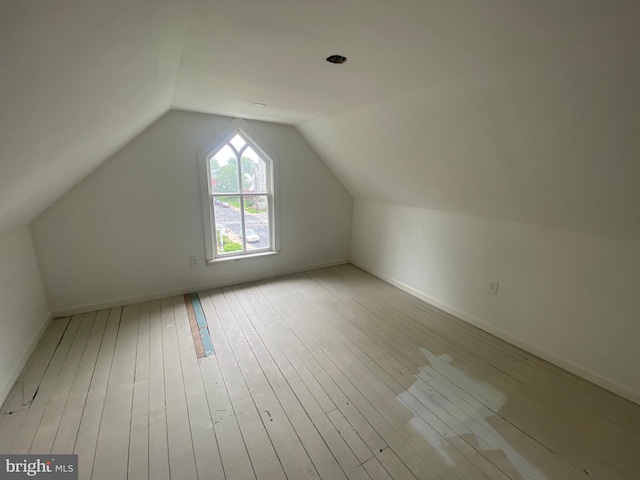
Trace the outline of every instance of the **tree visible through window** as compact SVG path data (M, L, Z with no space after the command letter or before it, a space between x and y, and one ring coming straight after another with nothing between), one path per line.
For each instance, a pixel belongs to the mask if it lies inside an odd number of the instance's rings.
M242 255L272 250L273 242L271 160L239 129L232 138L207 157L207 166L210 180L209 195L212 217L212 225L216 236L213 238L215 257Z

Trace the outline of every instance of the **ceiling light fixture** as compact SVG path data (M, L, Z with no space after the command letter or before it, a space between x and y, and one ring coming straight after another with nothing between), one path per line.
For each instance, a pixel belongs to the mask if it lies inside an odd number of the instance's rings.
M347 58L343 56L339 55L332 55L328 57L327 56L326 61L335 64L344 64L347 60Z
M263 103L255 102L257 103L252 103L252 106L258 108L263 108L267 107L267 104Z

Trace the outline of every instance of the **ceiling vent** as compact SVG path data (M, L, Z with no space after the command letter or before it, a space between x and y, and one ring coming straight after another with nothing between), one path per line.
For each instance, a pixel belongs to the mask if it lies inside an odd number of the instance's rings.
M335 64L342 64L346 62L347 58L343 56L339 55L332 55L328 57L327 56L326 61Z

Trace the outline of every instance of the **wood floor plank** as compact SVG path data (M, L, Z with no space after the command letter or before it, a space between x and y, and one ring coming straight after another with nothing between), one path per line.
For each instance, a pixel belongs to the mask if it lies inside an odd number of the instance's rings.
M400 459L391 447L384 449L381 453L376 454L376 458L390 475L393 478L397 480L412 480L416 478L405 464ZM425 478L434 478L429 476L419 476L418 479Z
M609 420L608 425L619 427L615 432L616 436L621 435L620 427L627 435L633 431L633 441L640 441L640 423L632 416L626 415L627 409L633 404L614 395L574 375L499 339L403 292L395 289L395 295L384 294L378 295L379 287L374 294L365 297L375 301L388 296L397 300L396 306L401 306L400 310L394 310L394 316L403 315L407 308L418 314L419 319L406 317L410 320L427 320L432 317L439 321L429 326L450 331L458 341L467 338L473 338L480 341L475 344L483 349L480 363L490 365L495 362L517 377L545 383L545 393L555 393L554 403L565 399L571 403L571 408L567 409L567 413L575 412L588 415L596 420L601 417ZM365 291L366 285L376 284L388 287L389 286L356 268L332 270L333 274L340 271L349 273L343 274L356 279L359 291ZM500 352L500 356L494 355L484 347L490 347L496 352ZM618 417L620 423L616 424L613 417ZM597 397L596 405L590 401ZM387 293L394 290L386 288ZM377 309L384 304L379 303ZM352 279L349 284L355 284Z
M625 440L638 444L638 438L623 428L618 428L607 419L601 416L602 412L594 411L589 406L589 398L579 398L567 396L567 390L563 385L553 381L549 376L543 376L531 372L528 364L509 362L505 363L504 358L496 358L494 351L480 348L486 342L477 342L472 346L464 335L456 335L456 347L462 347L467 349L466 353L472 351L476 358L482 359L484 363L494 365L498 369L513 377L517 377L519 373L526 372L518 378L523 382L518 388L533 400L543 409L551 405L555 408L551 411L556 415L560 414L575 421L587 416L593 420L588 426L594 426L594 421L602 427L601 436L609 436L610 441L617 442L624 434ZM543 383L546 387L543 395L539 395L537 390L528 389L527 385ZM574 428L579 428L580 423L574 423ZM447 348L456 348L450 343Z
M201 358L200 370L204 385L211 418L218 443L223 470L227 479L240 478L256 478L253 469L233 406L226 388L215 356Z
M72 453L74 449L86 403L92 378L94 374L99 353L107 323L108 310L93 312L96 314L92 329L66 403L51 451L52 453L67 454Z
M326 398L334 408L327 413L327 418L361 464L373 456L372 452L328 396L303 362L301 357L295 352L295 348L286 342L287 330L281 330L281 320L259 294L256 288L241 290L245 297L251 299L251 303L244 302L245 309L252 313L252 323L270 349L292 388L298 388L300 398L307 398L306 391L319 403ZM358 412L350 407L349 403L344 395L330 381L324 384L330 386L329 391L333 393L341 406L353 413ZM311 418L316 425L323 425L321 416L310 399L308 403L303 403L307 411L320 416ZM356 416L356 423L364 424L366 430L374 434L374 443L381 441L380 446L385 447L380 438L362 416ZM340 452L343 446L336 441L332 442L326 440L330 447L335 443L336 452ZM348 471L349 460L342 460ZM324 371L320 371L324 378L330 380ZM311 357L307 355L307 360L312 362Z
M254 479L265 480L332 479L558 480L635 480L640 469L640 406L623 399L417 299L349 264L199 293L215 348L215 355L197 359L183 297L179 296L52 320L0 411L0 452L78 453L80 479Z
M10 392L2 407L0 415L0 452L9 452L46 371L68 325L71 317L53 319Z
M244 308L233 289L226 288L222 291L233 313L236 328L245 337L248 346L258 362L302 443L309 454L320 476L324 478L336 478L362 477L363 473L358 461L313 397L292 368L277 349L269 349L248 318L246 308L255 318L256 312L245 304Z
M184 297L173 297L173 303L185 391L188 409L191 432L198 476L200 479L213 478L224 478L224 472L220 455L217 437L215 433L203 382L199 367L199 363L191 332L187 310L184 301Z
M315 479L319 478L317 471L304 447L299 440L295 431L277 399L253 354L248 347L241 333L233 327L233 315L220 290L212 291L210 296L217 314L213 326L218 347L217 354L237 366L237 372L244 381L248 392L251 397L260 420L267 434L287 477L305 479ZM253 465L257 468L252 449L248 448ZM245 442L249 441L245 435ZM213 324L209 323L210 329Z
M364 467L370 476L371 480L394 480L385 469L377 458L373 457L363 464Z
M521 462L521 457L514 452L509 459L499 456L495 456L489 453L494 446L491 442L485 443L486 437L476 435L475 438L481 442L479 452L499 468L505 473L512 476L517 473L514 472L511 464L515 461L521 463L519 473L521 474L528 475L533 478L540 478L541 474L533 467L526 462ZM550 464L546 466L552 471L564 471L564 475L575 476L582 474L577 470L571 469L570 466L562 462L556 462L557 458L553 456L549 456L546 460ZM454 417L448 416L451 426L454 430L458 429L457 434L461 435L475 432L470 431L468 427L475 425L472 423L462 426ZM538 450L539 445L534 442L531 442L529 437L524 436L520 441L528 442L530 449ZM500 438L498 444L503 446L508 449L510 447ZM452 371L454 375L463 373L453 369ZM357 335L357 332L351 331L349 335ZM482 395L480 389L477 394ZM478 433L477 428L474 435ZM439 411L442 417L442 410ZM375 355L375 351L370 353ZM404 387L409 387L405 383ZM498 438L494 436L490 439ZM347 327L346 331L350 331Z
M49 399L30 449L31 453L35 454L50 453L72 388L91 330L96 316L96 312L91 312L83 315L76 334Z
M556 431L553 438L562 438L563 431ZM555 450L559 448L563 448L564 446L556 444L551 447ZM528 410L524 418L531 417L532 410ZM595 464L590 464L590 468L597 470L599 467ZM576 441L581 441L581 437L578 437L573 443ZM579 461L573 463L583 463L585 462L580 461ZM608 473L611 475L614 475L613 471ZM410 339L406 341L410 342L414 340ZM585 457L588 464L588 458L590 457ZM529 428L531 431L531 424ZM514 396L511 393L510 396ZM611 458L607 459L611 461ZM544 411L542 414L544 415Z
M293 366L274 338L269 329L264 326L261 317L264 311L256 309L257 305L251 302L249 288L235 288L234 292L245 315L235 315L240 327L255 351L264 347L278 367L281 374L304 409L311 421L342 468L348 478L361 478L364 474L361 464L373 455L359 437L350 439L351 443L356 445L356 451L361 455L360 460L356 455L336 426L327 415L319 402L299 375L299 370ZM341 427L346 429L346 420L340 416L342 423L339 418L334 417ZM281 388L279 383L271 383L276 391ZM329 398L322 390L322 398ZM352 432L351 427L346 435ZM264 350L261 358L265 358ZM312 384L317 385L314 378Z
M448 463L443 461L438 451L441 444L449 443L446 435L440 436L437 432L432 430L430 436L424 435L424 428L429 428L425 425L421 430L423 435L416 435L416 423L420 423L419 418L413 418L411 411L402 406L395 393L390 390L370 368L375 367L371 360L364 355L364 364L356 357L348 353L351 346L345 341L346 337L335 333L331 335L331 325L324 323L323 319L313 312L309 307L305 307L307 322L302 328L308 328L311 336L318 341L343 371L349 373L349 378L356 382L357 387L378 410L385 413L385 417L394 427L397 433L404 438L413 449L429 462L436 473L444 478L460 478ZM456 456L456 467L468 478L486 478L479 469L474 467L462 457ZM490 468L491 478L498 478L495 471ZM404 373L411 378L412 372L408 371ZM413 428L406 428L410 422ZM324 324L322 328L318 328L320 324ZM340 363L340 357L345 359ZM359 347L353 345L357 351ZM428 440L425 445L424 440Z
M286 478L285 471L271 438L267 431L262 415L256 403L245 379L234 356L219 319L214 299L222 294L218 291L208 291L200 294L202 305L214 343L219 368L234 412L238 422L254 476L259 479L280 478ZM225 465L225 472L229 479L233 478ZM226 455L222 454L222 459L224 464ZM244 474L249 478L249 471Z
M238 296L243 309L247 315L251 317L251 327L245 323L244 326L250 335L250 328L261 329L260 337L269 348L271 354L281 360L282 368L293 369L299 380L303 381L315 400L325 413L335 410L336 406L328 395L306 367L295 354L279 347L276 340L271 333L269 326L274 322L278 323L280 320L271 309L263 308L258 299L254 296L255 284L246 284L243 286L234 287L234 291ZM290 361L287 357L288 353L294 359Z
M33 440L37 433L39 425L51 395L54 391L57 380L63 368L68 353L72 345L81 321L81 315L73 316L59 344L56 349L37 389L33 399L26 413L21 426L17 433L10 452L16 454L27 454L30 450Z
M609 469L608 475L612 477L610 478L616 478L614 477L615 473ZM595 467L597 466L592 464L591 467L593 468L597 468ZM412 340L406 340L410 342ZM576 440L578 440L577 438Z
M160 301L152 301L149 305L149 411L149 422L148 426L149 436L148 448L149 466L149 479L164 480L170 478L166 404L165 397L164 355L163 348L163 330Z
M39 386L42 378L57 347L67 327L71 317L67 316L53 319L40 340L36 348L18 377L9 394L0 408L0 429L5 419L4 413L13 412L23 409L28 406Z
M139 316L137 338L131 418L128 464L128 478L141 480L149 478L149 409L150 369L150 303L144 303L139 306Z
M640 437L640 424L635 415L627 416L627 413L635 410L633 403L623 399L581 378L547 362L525 351L471 325L433 306L419 300L403 292L399 292L405 302L416 306L431 316L444 320L443 325L453 325L459 331L464 330L470 335L477 337L482 342L492 346L506 355L520 362L519 367L524 368L525 376L527 370L539 375L538 380L543 380L545 384L567 398L573 400L578 396L582 403L589 402L592 398L597 400L595 408L598 414L606 416L612 415L611 421L616 417L622 421L618 426L631 428L636 437ZM554 378L564 386L569 386L572 388L554 388L554 384L550 380ZM361 272L359 278L373 281L370 275Z
M252 313L252 323L270 349L276 361L287 378L289 383L294 389L316 426L320 426L320 434L326 436L325 441L343 467L346 474L356 476L363 473L357 468L353 470L350 466L354 459L344 448L344 444L335 436L336 432L361 464L373 456L372 452L342 414L340 408L345 409L355 420L355 424L364 425L364 430L374 435L374 443L382 448L386 447L379 437L368 423L350 403L346 397L330 380L324 371L320 370L321 377L329 381L326 385L341 408L336 407L328 413L327 418L336 430L334 431L314 406L306 392L317 391L316 387L322 388L316 379L312 376L297 377L296 373L309 371L298 354L293 351L297 348L284 341L288 333L287 329L280 330L282 323L271 307L261 299L257 289L253 288L243 290L246 296L251 298L251 304L244 303L245 307ZM321 397L328 395L323 390ZM314 362L309 355L306 359ZM285 356L278 355L279 350ZM309 387L305 390L302 386Z
M337 357L346 354L348 362L357 367L362 374L391 405L398 396L406 403L401 397L411 387L415 377L415 368L411 369L395 365L385 365L386 361L393 358L389 357L382 351L378 350L379 344L368 340L373 340L366 337L361 338L357 345L348 341L348 336L343 336L343 341L346 348L342 349L342 353L334 352L332 356ZM431 416L427 418L423 416L423 420L428 420L427 424L423 424L420 418L413 418L410 423L436 450L440 450L440 444L451 444L451 448L446 458L455 463L457 469L469 479L479 475L479 471L483 472L490 478L498 478L503 474L485 462L481 462L474 450L456 437L455 432L438 418ZM324 321L322 317L314 317L323 327L314 331L314 336L318 338L324 336L325 332L330 332L334 326ZM437 455L433 461L437 472L445 471L450 468L438 461ZM398 377L405 384L401 386L391 376L397 372L401 373ZM351 334L354 338L358 338L358 332L352 329ZM345 352L353 350L354 357ZM428 451L424 453L433 456L433 451ZM387 382L377 382L378 379L383 379ZM393 374L388 375L384 368ZM339 340L333 340L334 344ZM468 433L466 429L462 433ZM457 455L457 451L463 456ZM342 329L347 326L341 325Z
M357 438L361 439L369 450L371 456L376 452L387 447L385 442L335 382L291 328L285 322L259 287L252 291L258 303L259 308L264 312L268 312L272 322L264 325L270 330L274 332L274 337L291 362L295 365L297 370L301 372L304 367L310 372L315 380L327 394L347 421L358 433L357 437L352 436L347 437L357 443L349 444L354 452L358 451L362 452L362 447L357 442ZM370 458L365 452L360 454L366 459Z
M104 398L104 403L96 447L92 476L93 480L108 479L115 480L128 478L128 462L132 406L139 317L139 304L125 306L123 309L113 357L113 362Z
M78 472L80 479L90 479L92 475L95 453L105 400L105 394L111 372L115 346L121 318L122 308L115 308L107 311L108 319L91 382L74 447L74 453L78 454L79 462Z
M296 328L300 312L292 308L295 304L294 300L283 301L278 299L278 293L269 286L261 282L261 286L266 288L275 308L289 324L312 354L355 406L384 440L388 443L390 447L402 453L402 459L418 478L425 477L438 478L431 467L412 449L387 420L384 415L380 413L358 389L316 342L316 341L301 328Z
M183 376L176 331L176 323L172 299L161 299L161 306L163 350L167 423L167 432L169 451L169 464L171 477L198 478L195 464L195 456L192 439Z
M337 407L335 409L327 413L327 416L337 431L347 444L357 458L361 465L371 459L373 455L355 429L348 421Z

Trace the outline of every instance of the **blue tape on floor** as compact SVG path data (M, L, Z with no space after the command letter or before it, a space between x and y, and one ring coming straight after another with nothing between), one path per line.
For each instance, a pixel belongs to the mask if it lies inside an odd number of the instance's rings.
M213 345L205 316L197 293L191 293L190 297L197 323L205 354L207 356L214 354L214 350Z
M207 356L214 354L214 350L208 327L200 328L200 334L202 341L206 357Z
M205 316L197 293L190 293L190 296L197 322L199 328L207 327L206 317Z

